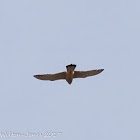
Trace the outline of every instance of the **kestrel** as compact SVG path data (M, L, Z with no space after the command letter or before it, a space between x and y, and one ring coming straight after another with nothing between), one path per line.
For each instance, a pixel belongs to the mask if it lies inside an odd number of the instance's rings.
M34 75L35 78L42 80L48 80L52 81L56 80L65 79L70 85L72 82L73 78L84 78L90 76L96 75L102 72L104 69L93 70L87 71L75 71L76 66L75 64L71 64L66 66L67 71L66 72L62 72L54 74L50 74L38 75Z

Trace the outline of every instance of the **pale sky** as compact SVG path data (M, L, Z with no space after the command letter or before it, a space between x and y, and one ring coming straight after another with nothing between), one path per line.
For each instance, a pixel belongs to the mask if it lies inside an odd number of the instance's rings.
M4 140L19 139L21 140L28 139L32 140L37 139L43 140L47 139L62 140L128 140L140 140L140 92L139 88L140 78L140 12L140 1L138 0L76 0L0 0L0 74L0 139ZM101 74L91 77L83 79L74 79L70 86L65 80L53 81L44 81L38 80L33 77L34 74L44 74L61 72L66 70L66 65L73 63L77 65L76 70L106 69ZM4 133L21 133L25 136L8 136L4 137ZM56 132L56 136L48 137L43 136L48 132ZM43 134L41 136L27 136L27 133Z

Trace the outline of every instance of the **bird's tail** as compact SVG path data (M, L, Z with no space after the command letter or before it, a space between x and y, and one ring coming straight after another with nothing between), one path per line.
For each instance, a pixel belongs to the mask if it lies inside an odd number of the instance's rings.
M66 66L68 72L71 71L75 71L73 70L77 67L76 66L75 64L71 64Z

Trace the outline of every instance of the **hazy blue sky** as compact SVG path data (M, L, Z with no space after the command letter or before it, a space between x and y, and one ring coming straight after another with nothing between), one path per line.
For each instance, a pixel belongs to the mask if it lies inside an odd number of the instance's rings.
M20 140L28 139L32 140L37 139L74 140L140 140L140 91L139 89L140 81L140 1L138 0L1 0L0 3L0 92L0 136L4 133L37 133L56 132L58 136L49 138L41 136L27 137L28 136L11 137L1 137L0 139L22 139ZM90 77L85 79L75 79L70 86L65 80L51 82L38 80L33 77L34 74L56 73L67 70L65 66L72 63L77 64L76 70L87 70L104 68L105 70L101 74L94 77ZM61 137L59 134L62 132Z

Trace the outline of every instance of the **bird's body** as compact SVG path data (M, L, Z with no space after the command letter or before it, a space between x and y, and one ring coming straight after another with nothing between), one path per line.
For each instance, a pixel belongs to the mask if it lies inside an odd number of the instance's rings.
M75 71L76 65L72 64L71 65L67 65L66 68L67 68L67 72L63 72L55 74L50 74L38 75L34 75L34 77L38 78L36 79L44 80L48 80L52 81L61 79L65 79L70 85L72 82L73 78L84 78L86 77L95 75L101 73L104 69L95 70L85 71Z
M66 81L70 84L71 84L74 76L74 70L76 66L77 65L70 64L72 65L67 65L66 68L67 68L66 77Z
M74 73L75 72L67 72L66 75L66 81L70 84L71 84L73 79Z

